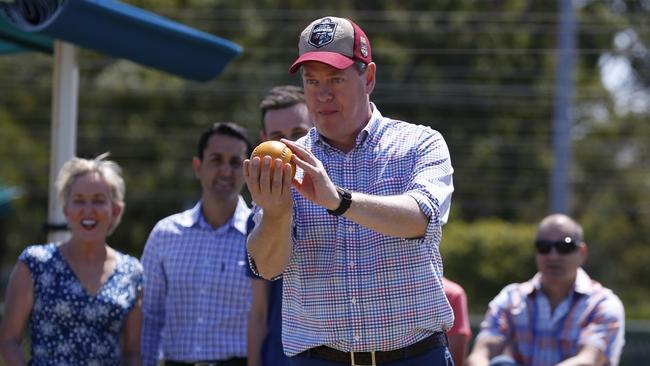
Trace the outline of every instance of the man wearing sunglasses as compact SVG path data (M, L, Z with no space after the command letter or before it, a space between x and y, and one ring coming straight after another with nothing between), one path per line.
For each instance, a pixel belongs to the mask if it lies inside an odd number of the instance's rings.
M530 281L507 285L490 304L468 362L470 366L488 365L497 366L523 365L530 366L561 365L618 365L624 342L624 311L622 303L614 293L589 277L582 268L587 256L587 245L583 240L583 228L570 217L560 214L554 214L543 218L538 227L535 242L535 259L538 272Z

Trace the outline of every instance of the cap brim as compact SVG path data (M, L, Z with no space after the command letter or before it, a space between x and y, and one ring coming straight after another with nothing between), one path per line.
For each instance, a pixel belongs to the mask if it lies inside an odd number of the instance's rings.
M288 71L290 75L291 74L295 73L300 67L303 63L310 61L314 61L324 63L335 68L343 70L354 64L354 60L343 55L339 53L334 52L320 51L314 51L312 52L307 52L302 55L293 63Z

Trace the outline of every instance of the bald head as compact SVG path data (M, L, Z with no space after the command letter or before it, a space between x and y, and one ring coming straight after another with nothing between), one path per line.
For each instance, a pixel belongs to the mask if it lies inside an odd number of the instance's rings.
M583 242L583 230L580 224L578 224L575 220L568 216L563 214L552 214L545 217L539 224L537 230L537 238L544 238L550 235L553 236L563 236L561 235L569 236L574 240L578 242Z

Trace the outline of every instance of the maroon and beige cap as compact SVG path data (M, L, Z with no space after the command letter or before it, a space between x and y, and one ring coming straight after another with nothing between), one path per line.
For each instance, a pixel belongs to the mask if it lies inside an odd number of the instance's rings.
M338 69L345 69L349 67L357 60L367 64L372 62L370 42L361 28L353 22L347 19L329 16L314 21L302 31L299 41L299 56L288 70L290 74L295 73L305 61L315 61L324 63Z

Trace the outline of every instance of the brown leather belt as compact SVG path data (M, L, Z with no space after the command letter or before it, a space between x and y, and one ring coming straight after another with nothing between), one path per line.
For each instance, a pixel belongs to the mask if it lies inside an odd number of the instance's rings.
M239 365L244 366L246 365L246 358L232 358L227 360L204 361L190 362L183 362L167 360L163 362L165 366L235 366Z
M355 365L377 365L418 356L432 349L449 345L445 333L440 332L433 335L406 347L389 351L361 352L346 352L325 346L321 346L309 349L298 355L311 358L316 358L334 362L345 363Z

